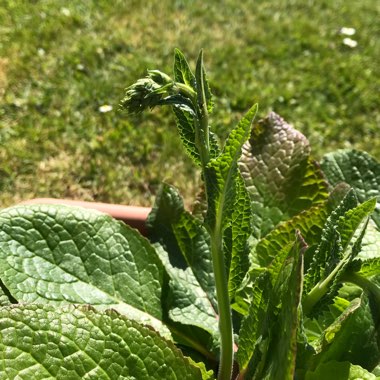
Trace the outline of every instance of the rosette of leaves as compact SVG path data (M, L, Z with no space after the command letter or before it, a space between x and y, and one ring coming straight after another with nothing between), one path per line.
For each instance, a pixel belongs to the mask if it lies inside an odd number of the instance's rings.
M202 213L186 211L179 192L167 183L163 185L147 222L149 234L146 238L124 224L96 211L56 205L16 206L0 211L0 379L322 379L374 379L380 375L380 249L377 199L379 195L380 165L365 153L353 151L336 152L324 157L320 165L313 160L307 139L273 112L260 122L253 122L257 106L252 107L231 132L223 147L218 143L208 122L214 103L200 52L194 73L182 53L175 50L173 77L154 69L128 88L121 105L130 112L141 112L148 108L171 106L184 149L201 169L203 184Z

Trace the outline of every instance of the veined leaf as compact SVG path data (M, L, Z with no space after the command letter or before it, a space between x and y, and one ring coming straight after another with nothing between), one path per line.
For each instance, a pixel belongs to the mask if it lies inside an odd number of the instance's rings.
M96 380L129 379L175 379L202 380L201 370L182 355L172 342L164 340L160 335L150 328L128 319L114 311L98 312L89 307L78 307L68 306L61 308L51 305L28 304L30 305L15 305L0 308L0 350L2 354L0 360L0 379L14 379L19 378L40 380L45 379L92 379Z
M263 237L275 227L279 222L286 220L304 210L322 202L328 197L327 184L319 168L310 158L310 147L306 138L299 132L294 129L275 113L271 113L268 117L254 126L250 140L243 146L243 153L239 163L240 169L250 194L255 212L254 227L255 237L259 239Z
M53 205L31 205L14 207L0 211L0 278L13 297L19 302L50 303L58 305L70 303L77 304L90 304L100 309L113 308L129 317L152 325L162 333L167 335L168 331L161 321L162 317L161 303L164 269L153 247L136 231L100 212L72 207Z
M249 268L249 248L248 239L252 231L252 214L250 198L240 174L237 175L236 182L236 189L235 204L233 208L231 219L232 221L230 225L224 232L224 240L225 246L224 253L227 260L226 264L229 269L229 275L228 279L229 293L231 300L234 296L236 291L241 284Z
M185 57L179 49L175 49L174 64L174 78L176 82L182 83L190 87L196 92L196 82L194 74L193 74Z
M179 105L174 105L172 108L176 118L177 124L177 128L182 142L186 152L193 160L195 164L199 166L201 165L200 156L198 149L196 145L196 137L194 121L194 113L186 109L185 109ZM215 136L212 132L209 132L210 158L216 158L220 152L218 142Z
M377 365L380 356L380 352L376 339L376 331L370 308L366 299L363 296L362 299L355 299L350 305L322 334L319 340L314 344L317 354L313 359L313 363L309 368L314 368L322 363L326 363L332 360L353 362L371 370Z
M380 275L380 257L376 257L363 261L361 261L360 266L359 274L365 277L377 276Z
M379 378L374 375L358 365L355 365L347 361L342 362L336 361L331 361L326 363L322 363L315 371L308 371L305 376L305 380L367 380L378 380Z
M210 87L207 78L205 70L203 63L203 51L201 50L197 60L196 69L196 79L198 98L198 102L202 109L203 104L204 102L208 112L211 113L213 106L212 95Z
M241 328L239 346L238 360L241 368L248 378L257 379L293 379L295 368L297 332L299 321L299 307L302 289L303 263L302 257L306 246L300 235L297 235L296 242L284 248L276 267L259 277L255 283L249 313L243 321Z
M311 290L322 278L327 276L339 261L342 257L342 250L339 232L337 228L340 218L344 216L346 212L353 208L357 205L357 200L352 190L345 197L340 204L331 214L328 218L322 234L320 243L313 257L313 260L309 269L305 277L305 291L307 292Z
M335 185L340 182L345 182L355 189L356 194L360 202L363 202L370 198L375 197L380 201L380 163L378 162L366 152L351 150L339 150L332 153L326 154L321 161L321 167L331 185ZM378 207L372 216L373 219L380 229L380 210Z
M355 196L351 190L336 211L330 216L322 237L321 242L316 251L310 268L305 278L305 292L307 292L303 302L304 311L307 315L313 311L317 312L321 312L325 306L332 302L338 291L341 285L344 274L349 265L361 250L361 246L367 225L368 218L374 208L376 203L374 199L368 201L353 208L350 207L355 203ZM361 225L359 236L355 240L351 245L352 238Z
M209 236L198 220L185 211L182 199L174 188L164 184L157 198L147 223L150 236L152 241L158 244L157 249L170 278L170 296L166 297L167 312L170 319L170 326L175 328L176 334L184 342L199 350L199 345L203 344L205 349L211 349L218 337L215 286L211 258ZM190 325L202 329L208 333L191 330ZM179 323L188 327L179 326L174 323Z
M238 174L237 160L240 158L242 145L248 138L250 131L252 121L257 111L257 105L254 105L241 120L235 129L232 130L225 144L223 151L220 156L215 159L211 160L205 171L205 179L209 193L208 196L208 208L206 218L206 222L211 231L217 226L224 229L230 222L236 195L236 178Z

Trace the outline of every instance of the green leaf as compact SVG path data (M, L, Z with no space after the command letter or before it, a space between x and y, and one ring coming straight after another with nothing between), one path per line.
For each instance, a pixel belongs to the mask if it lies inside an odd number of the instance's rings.
M0 307L2 306L9 305L12 303L9 297L9 292L5 288L4 283L3 285L0 278Z
M306 138L299 132L294 129L275 113L270 113L268 117L258 123L254 126L250 140L243 148L243 153L239 163L240 169L249 191L255 212L254 227L255 238L262 238L280 222L288 219L302 211L324 201L328 195L326 182L319 168L310 158L310 147Z
M343 362L331 361L327 363L323 363L314 371L308 371L305 376L305 380L366 380L375 380L379 378L377 377L358 365L355 365L347 361Z
M172 108L176 118L177 124L177 128L182 142L186 152L193 160L194 163L199 166L201 165L200 155L196 143L196 135L194 122L194 113L189 110L175 104ZM216 158L220 151L219 146L217 140L215 136L212 132L209 132L210 154L210 158Z
M166 298L165 303L170 320L168 323L170 328L183 343L189 345L207 355L200 346L203 345L206 350L212 349L218 339L215 285L212 267L209 236L199 220L191 216L184 208L182 199L176 190L171 186L164 184L159 193L152 211L148 218L147 225L151 240L157 244L156 249L170 277L170 291ZM195 331L188 326L194 326L205 331Z
M30 304L28 305L16 305L0 308L0 350L2 354L0 359L1 379L72 379L92 379L96 380L127 379L177 379L202 380L201 370L186 359L173 343L165 340L153 330L123 316L114 311L98 312L89 307L77 307L69 306L56 309L57 306Z
M361 250L361 246L367 225L368 217L374 209L376 202L375 198L353 208L351 208L355 203L355 196L351 190L342 203L331 215L326 225L327 226L322 235L321 242L314 255L310 268L305 277L305 290L307 294L303 301L304 311L307 315L313 311L321 312L325 306L332 302L338 291L341 286L345 272L349 265ZM355 233L361 225L362 227L356 240L351 244Z
M136 231L102 213L87 209L54 205L30 205L14 207L0 211L0 277L12 296L20 302L51 303L58 305L70 303L77 304L90 304L102 309L111 307L132 318L151 324L165 335L169 332L161 322L162 316L161 304L164 269L154 249L147 240Z
M228 284L229 288L229 294L231 299L233 298L238 288L241 284L249 268L249 249L248 238L250 237L252 230L252 214L250 198L243 181L239 174L236 179L236 191L235 202L232 213L231 219L231 223L225 231L224 234L224 252L229 270Z
M279 313L277 323L273 325L272 342L270 360L268 369L267 378L272 379L277 379L292 380L294 376L296 361L297 337L297 329L299 328L300 318L299 308L301 299L303 274L303 256L306 246L302 239L298 234L297 239L290 252L279 273L274 292L277 296L280 295L275 307L279 309Z
M199 105L203 105L204 102L208 112L211 113L213 108L212 94L207 78L205 70L203 63L203 51L200 51L197 62L196 67L196 80L198 97L198 101Z
M357 205L357 200L352 190L345 197L340 204L331 214L328 218L325 226L323 230L320 243L315 253L310 267L305 277L305 291L307 292L311 290L322 278L327 276L330 273L325 271L331 271L342 256L342 250L339 233L337 228L340 218L344 216L346 212L353 208Z
M192 88L196 92L196 82L194 74L193 74L185 57L179 49L175 49L174 62L174 78L176 82L182 83Z
M370 198L375 197L380 201L380 163L378 162L366 152L351 150L339 150L332 153L326 154L321 161L321 167L331 185L335 185L340 182L345 182L354 188L360 202L363 202ZM380 229L380 210L378 207L372 216L373 219Z
M301 298L303 269L303 255L306 245L298 233L296 242L284 248L275 266L257 279L253 286L252 299L248 315L244 318L240 332L238 359L241 368L248 378L259 379L265 378L274 379L293 379L295 369L297 334L299 322L299 306Z
M353 362L362 366L368 369L374 368L377 364L380 356L380 352L376 339L376 330L370 309L364 296L362 299L355 299L345 311L327 328L326 328L318 341L314 343L317 354L313 359L313 363L310 367L326 363L332 360Z
M365 277L369 277L376 276L380 275L380 257L376 257L361 262L360 265L360 269L358 273L363 276Z
M208 208L206 218L206 223L212 231L217 225L224 229L231 220L231 217L236 198L236 179L238 172L237 162L240 157L242 146L247 139L249 135L252 121L257 111L257 105L254 105L231 132L225 144L223 151L219 157L211 160L205 171L205 179L209 193L208 196Z

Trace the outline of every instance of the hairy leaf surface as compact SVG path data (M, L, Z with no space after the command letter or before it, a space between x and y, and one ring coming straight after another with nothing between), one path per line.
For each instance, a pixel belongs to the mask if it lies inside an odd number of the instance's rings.
M161 303L164 269L154 249L147 240L136 231L104 214L96 211L65 206L51 205L30 205L13 207L0 212L0 278L13 297L20 302L26 302L64 304L70 303L79 304L90 304L100 308L113 308L130 317L153 325L163 333L168 332L161 322L162 316Z
M340 182L345 182L355 189L356 194L360 202L363 202L370 198L375 197L380 201L380 163L378 162L366 152L353 150L339 150L332 153L326 154L321 161L321 166L330 184L335 185ZM372 216L379 229L380 227L380 210L378 207Z
M93 308L68 306L61 308L49 305L28 304L30 305L16 305L0 308L0 374L0 379L62 379L92 379L96 380L131 379L143 379L202 380L201 370L189 362L175 346L172 342L164 340L160 335L150 328L130 320L114 311L96 312Z
M216 299L215 288L211 257L209 236L199 221L184 210L183 202L177 191L173 187L164 184L158 196L154 207L148 219L148 229L152 241L158 244L157 250L170 278L170 290L165 301L167 308L168 317L174 322L203 329L213 336L213 338L201 332L175 326L177 336L181 329L184 335L180 337L183 341L193 345L200 342L209 348L213 344L212 339L216 340L218 336L217 325Z
M310 147L306 138L299 132L294 129L275 113L271 113L268 117L254 126L250 140L243 146L243 153L239 163L240 169L248 189L255 210L254 231L256 238L262 238L280 222L285 220L312 206L323 202L327 197L327 185L319 168L310 158Z

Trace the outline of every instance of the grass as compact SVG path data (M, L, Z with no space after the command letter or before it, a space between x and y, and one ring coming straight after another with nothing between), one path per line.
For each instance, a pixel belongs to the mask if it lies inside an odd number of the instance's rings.
M180 148L170 111L154 111L150 114L131 117L118 110L118 102L123 96L123 89L145 73L146 68L158 68L171 74L173 50L177 46L193 61L202 47L205 51L205 61L217 105L210 121L221 140L252 103L259 102L261 118L273 109L302 131L310 140L317 158L327 151L344 147L362 148L380 160L380 140L378 136L380 120L380 69L378 64L380 3L375 0L348 2L343 0L215 1L156 0L147 2L126 1L0 0L0 206L6 206L27 198L47 196L143 205L150 205L162 179L179 187L189 203L199 182L198 175ZM342 26L354 27L357 32L352 38L359 42L353 49L344 45L339 31ZM112 105L112 111L103 113L98 110L103 105Z

